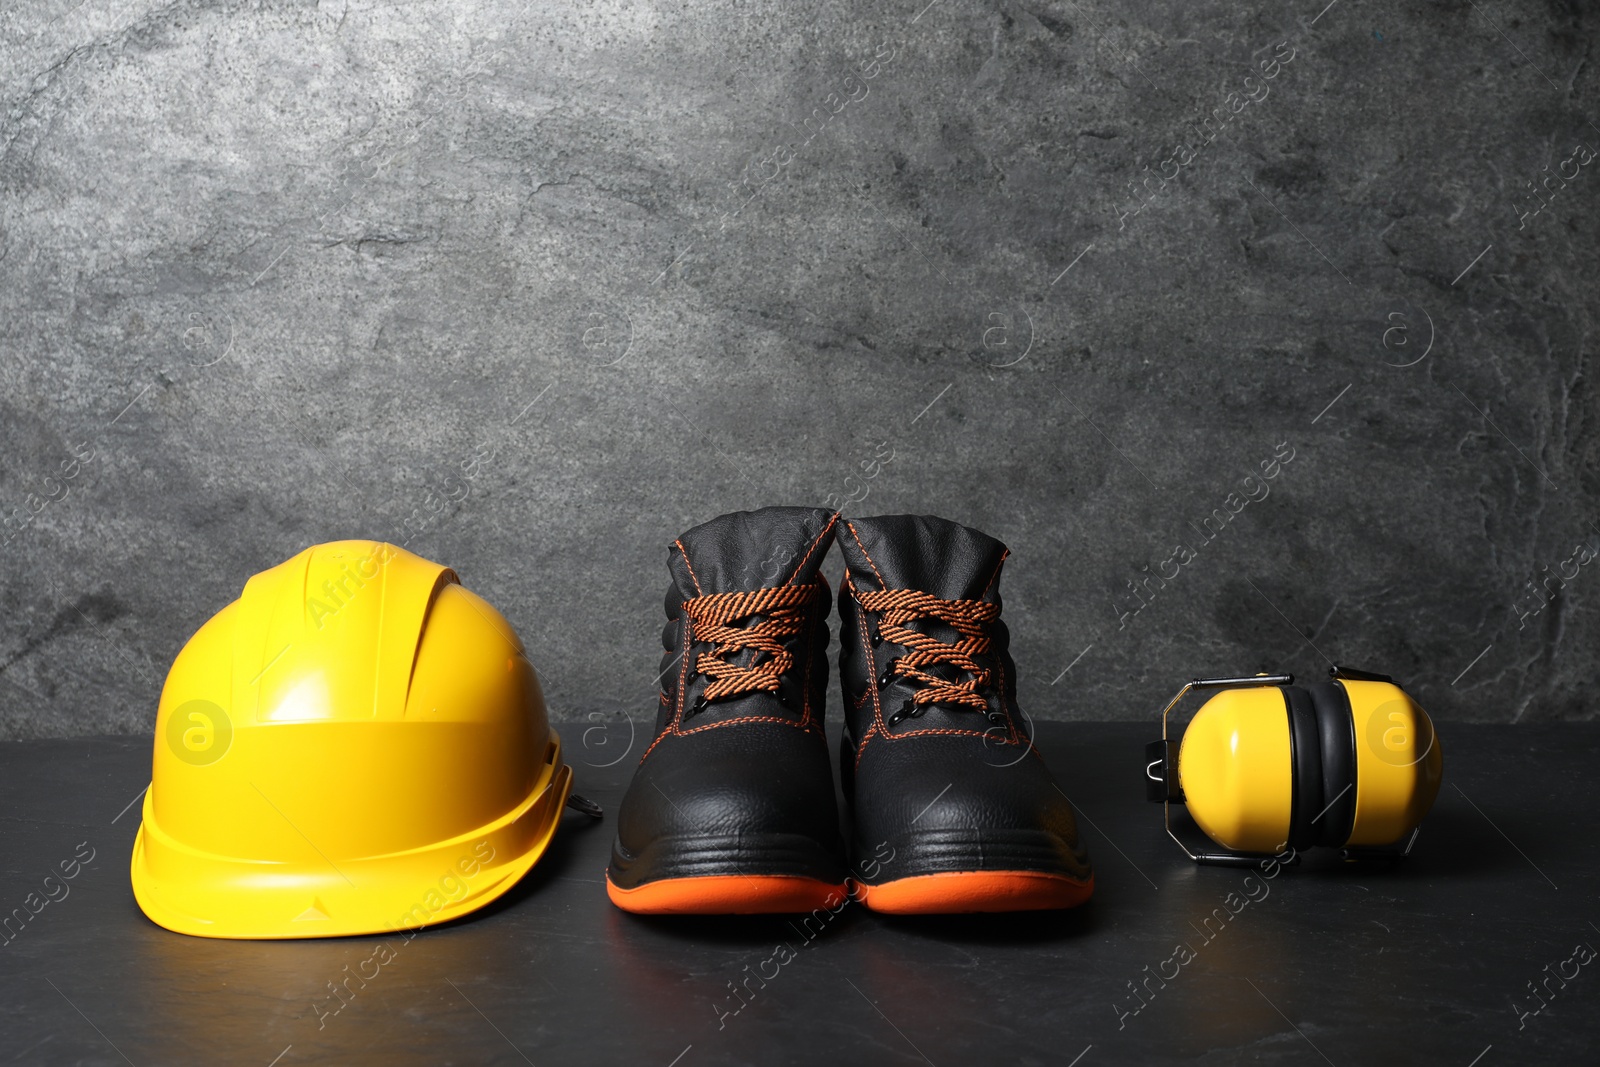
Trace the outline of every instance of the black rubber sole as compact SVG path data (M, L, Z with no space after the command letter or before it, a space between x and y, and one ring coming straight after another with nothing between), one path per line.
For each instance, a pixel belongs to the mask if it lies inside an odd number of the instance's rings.
M660 838L643 847L636 855L628 852L619 842L614 843L608 876L612 884L625 890L658 880L736 875L777 876L808 878L831 884L842 884L848 875L836 851L804 834L755 834Z
M1086 881L1092 877L1092 870L1086 858L1071 851L1057 835L1040 829L934 829L895 837L873 847L861 840L855 849L852 873L858 882L868 887L911 877L958 872L1030 872Z

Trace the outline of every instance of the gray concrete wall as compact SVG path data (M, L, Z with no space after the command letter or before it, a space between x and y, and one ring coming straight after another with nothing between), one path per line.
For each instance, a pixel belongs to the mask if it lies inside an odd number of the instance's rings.
M680 530L728 509L834 500L858 514L929 510L983 528L1013 547L1004 586L1026 707L1041 719L1153 716L1181 680L1205 672L1324 671L1330 659L1398 674L1436 716L1490 720L1590 718L1600 624L1600 453L1594 383L1600 171L1593 4L1210 0L737 4L39 1L0 12L0 605L0 738L149 731L164 672L188 635L258 571L319 540L388 538L454 567L524 635L559 719L652 712L666 545Z

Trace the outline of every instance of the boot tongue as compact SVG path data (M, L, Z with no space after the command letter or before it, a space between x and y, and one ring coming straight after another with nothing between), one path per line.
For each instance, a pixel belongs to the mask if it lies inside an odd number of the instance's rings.
M753 511L728 513L684 532L669 549L669 567L683 598L815 582L837 514L829 509L796 507L768 507Z
M1005 545L984 533L935 516L902 515L844 520L837 537L854 584L863 590L910 589L925 592L945 600L998 600L998 569L1007 552Z

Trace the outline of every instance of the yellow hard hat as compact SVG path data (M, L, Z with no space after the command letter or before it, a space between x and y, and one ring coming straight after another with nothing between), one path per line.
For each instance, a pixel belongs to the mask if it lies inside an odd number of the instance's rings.
M379 933L442 922L478 909L509 890L543 853L555 830L572 784L534 672L515 633L493 606L460 585L454 572L389 544L348 540L313 547L249 580L241 596L205 623L180 652L166 680L157 716L151 786L145 797L130 870L135 897L147 917L174 932L225 938L297 938Z

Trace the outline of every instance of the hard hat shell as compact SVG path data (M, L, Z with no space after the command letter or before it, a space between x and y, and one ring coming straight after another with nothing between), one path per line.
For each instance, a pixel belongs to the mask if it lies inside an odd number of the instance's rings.
M460 585L453 571L391 545L360 540L317 545L250 579L241 596L203 625L176 657L159 701L152 773L130 867L135 898L149 919L176 932L223 938L301 938L378 933L439 923L479 909L510 889L543 853L559 821L571 783L535 674L514 631L492 606Z

